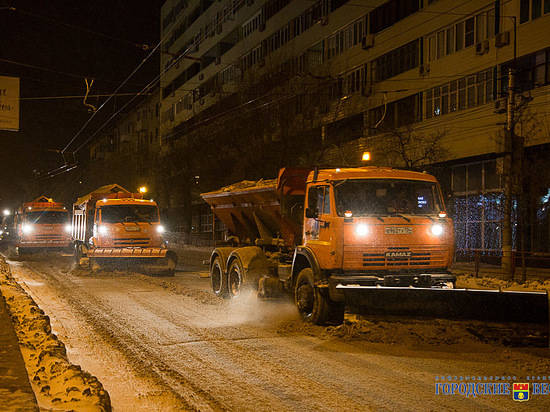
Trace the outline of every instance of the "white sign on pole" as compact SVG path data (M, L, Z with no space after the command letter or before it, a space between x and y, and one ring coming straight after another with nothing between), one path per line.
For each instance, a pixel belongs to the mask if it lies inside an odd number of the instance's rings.
M0 130L18 131L19 127L20 107L19 108L20 85L20 78L0 76Z

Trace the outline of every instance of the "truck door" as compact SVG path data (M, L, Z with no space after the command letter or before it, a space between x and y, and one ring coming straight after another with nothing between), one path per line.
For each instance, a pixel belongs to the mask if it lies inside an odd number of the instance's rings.
M330 186L327 185L311 186L308 191L307 208L318 213L316 218L306 218L304 224L304 236L305 244L313 250L319 263L322 268L329 268L334 265L335 255L335 251L334 238L332 234L334 221L332 214L332 210Z

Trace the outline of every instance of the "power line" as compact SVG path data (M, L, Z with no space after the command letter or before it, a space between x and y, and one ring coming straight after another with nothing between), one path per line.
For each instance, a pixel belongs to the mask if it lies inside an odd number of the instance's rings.
M50 96L30 97L18 98L22 101L45 100L50 100L73 99L80 99L86 96L84 95L67 95L63 96ZM116 97L128 96L143 95L143 93L137 92L132 93L120 93L113 95ZM104 97L112 95L110 94L91 94L87 95L88 98L99 97Z
M116 37L76 25L68 23L52 18L52 17L36 13L17 8L13 8L13 10L23 14L25 14L35 18L50 22L76 30L84 32L108 39L131 45L144 51L148 50L149 46L146 44L142 44L134 42L129 40Z
M73 137L61 151L61 154L64 154L75 140L78 138L83 131L92 120L112 98L145 63L159 48L162 44L169 36L173 30L169 30L159 41L156 45L138 65L127 77L115 90L112 95L108 97L90 117L77 132ZM189 47L188 49L175 61L179 61L179 58L183 57L189 51ZM185 16L182 13L175 23L179 23L179 21ZM160 73L158 77L160 80ZM143 90L148 87L147 85ZM133 101L134 97L131 101Z

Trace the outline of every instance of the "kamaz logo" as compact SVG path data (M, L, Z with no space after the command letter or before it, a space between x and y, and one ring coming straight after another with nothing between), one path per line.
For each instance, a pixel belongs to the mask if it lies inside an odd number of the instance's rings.
M387 226L389 227L385 227L385 234L412 234L412 227L403 227Z
M395 257L409 257L411 256L411 252L409 251L388 251L390 252L386 252L385 256L388 257L392 258Z

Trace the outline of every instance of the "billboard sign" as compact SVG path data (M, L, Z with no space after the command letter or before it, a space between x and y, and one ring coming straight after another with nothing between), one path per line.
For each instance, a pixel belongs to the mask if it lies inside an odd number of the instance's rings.
M0 76L0 130L4 130L19 131L19 125L20 109L19 106L20 84L19 78L13 77Z

